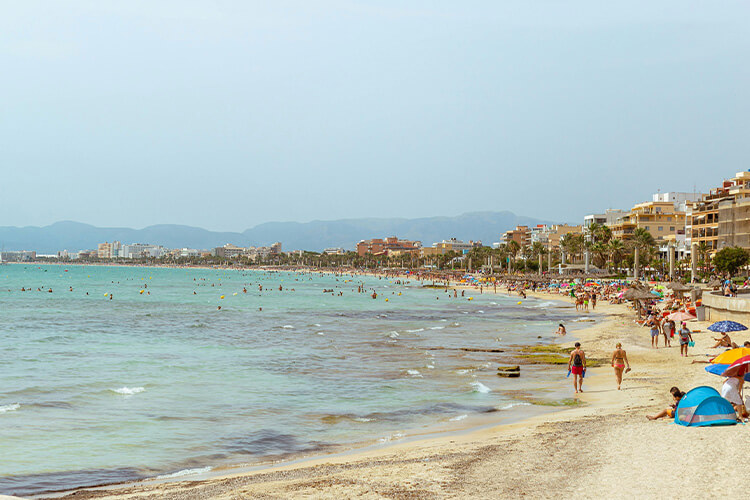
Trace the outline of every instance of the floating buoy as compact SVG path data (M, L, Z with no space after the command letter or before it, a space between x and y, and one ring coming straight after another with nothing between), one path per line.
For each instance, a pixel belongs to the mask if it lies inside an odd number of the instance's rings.
M220 299L224 299L225 297L226 296L222 295L221 294Z
M233 296L236 296L237 294L237 292L233 293Z
M140 292L138 293L143 294L144 292L144 290L140 290Z
M109 294L108 293L104 293L104 295L106 298Z
M522 301L520 301L516 303L518 304L516 305L521 305L522 303Z
M390 300L387 298L386 297L385 302L388 302Z

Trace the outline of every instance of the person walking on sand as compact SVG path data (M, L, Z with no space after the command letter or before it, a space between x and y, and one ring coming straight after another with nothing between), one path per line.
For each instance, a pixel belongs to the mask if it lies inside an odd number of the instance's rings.
M689 342L693 341L691 331L686 327L686 323L682 321L681 328L678 333L679 337L680 349L681 356L688 357L688 352Z
M578 393L582 392L582 382L586 369L586 362L585 353L580 349L581 344L578 342L575 343L575 349L571 352L568 365L570 374L571 372L574 376L573 381L575 392Z
M648 321L649 326L650 324L651 344L653 348L658 348L658 337L661 330L660 325L659 319L655 315L651 315Z
M671 337L673 333L674 326L675 326L673 321L666 318L662 325L662 333L664 337L664 347L671 347Z
M611 365L614 369L615 375L617 382L617 389L620 391L621 387L623 372L630 372L630 366L627 357L626 351L622 349L622 344L618 342L612 356Z

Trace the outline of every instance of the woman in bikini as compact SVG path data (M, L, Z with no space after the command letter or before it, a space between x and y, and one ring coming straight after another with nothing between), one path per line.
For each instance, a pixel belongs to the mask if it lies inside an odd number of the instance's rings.
M624 371L630 371L630 366L627 357L626 351L622 349L622 344L618 342L612 356L611 365L614 369L615 375L617 382L617 388L619 391L622 382L622 378Z

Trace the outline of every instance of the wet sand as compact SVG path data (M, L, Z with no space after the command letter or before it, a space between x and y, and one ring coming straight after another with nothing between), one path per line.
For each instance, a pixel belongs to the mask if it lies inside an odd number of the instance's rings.
M721 378L705 373L703 364L691 364L691 360L706 360L720 351L710 349L712 333L706 331L707 323L690 322L696 342L688 358L680 358L679 347L652 349L648 330L633 323L634 314L623 305L599 304L595 312L607 314L607 320L575 334L590 357L609 358L616 342L621 340L634 370L625 376L622 390L618 392L610 366L588 369L580 406L510 424L468 432L394 444L389 447L312 460L238 474L229 469L224 477L168 483L140 482L98 490L80 490L64 498L233 498L520 498L546 498L573 496L580 498L651 498L667 496L689 497L745 494L747 474L740 458L750 454L749 427L685 428L666 420L651 422L644 417L665 408L671 400L668 389L675 384L684 391L698 385L720 386ZM565 377L565 367L550 367L550 376ZM733 338L739 343L750 338L745 331ZM528 294L547 299L563 298L553 294ZM571 378L570 397L574 397Z

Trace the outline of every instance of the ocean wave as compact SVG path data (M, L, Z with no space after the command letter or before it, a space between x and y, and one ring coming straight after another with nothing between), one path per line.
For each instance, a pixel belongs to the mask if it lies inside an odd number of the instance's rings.
M475 389L471 392L485 393L489 393L492 390L485 385L478 381L474 381L469 384Z
M391 338L395 338L399 337L399 336L398 332L394 331L393 331L388 334L388 336Z
M415 333L424 331L424 328L417 328L419 329L405 330L405 331L409 333Z
M463 414L458 416L450 418L449 421L460 421L467 418L468 416L467 414Z
M526 406L531 405L531 403L520 401L518 402L513 402L501 407L496 408L499 410L507 410L517 406Z
M411 370L407 370L407 374L408 374L414 377L422 377L421 373L417 370L409 369Z
M484 311L482 310L478 310L477 313L482 314L484 314Z
M379 442L383 443L401 439L405 436L404 435L403 433L398 432L388 436L384 437L380 439L379 438Z
M124 387L122 387L118 389L109 389L112 391L119 394L126 395L132 395L146 391L144 387L137 387L131 388L123 386Z
M526 308L532 308L530 309L539 308L546 308L557 305L555 304L557 303L553 302L546 301L535 305L530 306L526 306Z
M370 422L376 420L373 418L360 417L356 417L352 420L354 420L358 422Z
M280 328L287 329L294 329L294 326L290 325L284 325Z
M430 327L430 330L441 330L445 328L446 327L440 326L436 326L434 327Z
M5 413L14 411L18 410L21 406L21 405L17 403L12 403L14 404L11 404L0 406L0 413Z
M167 479L181 477L185 476L205 473L211 471L213 467L207 466L206 467L181 470L173 473L158 476L154 479Z
M323 335L326 333L322 332L316 332L318 336L319 335Z

